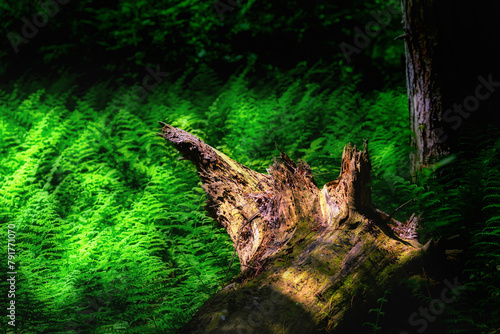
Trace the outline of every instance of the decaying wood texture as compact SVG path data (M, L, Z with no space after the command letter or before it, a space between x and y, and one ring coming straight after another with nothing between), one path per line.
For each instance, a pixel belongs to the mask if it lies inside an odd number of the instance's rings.
M415 240L416 217L412 216L407 222L402 223L372 205L370 182L370 162L366 145L361 151L349 144L344 148L340 176L320 189L316 186L310 167L303 161L293 162L283 151L268 169L268 174L258 173L238 163L188 132L160 122L163 127L160 136L169 141L196 166L208 198L207 211L225 227L233 243L241 265L241 274L207 302L180 332L188 333L339 333L361 326L357 318L376 305L372 303L402 277L420 269L418 262L426 248Z

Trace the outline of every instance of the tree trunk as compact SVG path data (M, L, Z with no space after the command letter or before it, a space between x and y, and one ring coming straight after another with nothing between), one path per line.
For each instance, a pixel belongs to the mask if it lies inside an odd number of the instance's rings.
M500 21L500 5L498 1L484 0L472 1L462 0L402 0L402 8L404 25L407 89L412 133L411 142L414 149L411 158L411 172L415 177L424 168L429 167L445 156L458 151L459 137L474 137L466 133L472 129L483 131L492 123L499 125L498 119L495 115L500 105L500 95L497 91L500 86L500 67L496 51L500 47L498 19Z
M236 162L192 135L162 122L163 127L160 136L173 143L180 152L196 166L208 198L207 210L225 227L233 243L241 264L241 273L231 283L210 299L180 332L185 333L339 333L344 329L360 326L359 316L368 313L369 307L375 307L374 301L401 278L420 268L417 264L425 248L414 239L417 220L414 216L403 224L373 206L371 200L370 175L370 163L366 146L362 151L348 145L344 149L340 176L320 189L316 186L309 166L304 162L295 163L284 153L269 167L267 175L258 173Z
M407 64L406 71L408 98L411 128L413 135L410 140L414 150L411 157L411 171L412 175L433 163L437 157L449 154L449 142L440 140L441 130L436 130L436 124L441 124L443 120L443 98L442 93L444 80L442 71L438 70L443 66L442 61L443 52L439 49L445 46L440 41L440 34L443 22L435 16L439 14L437 10L437 0L422 1L412 0L403 0L402 5L405 36L405 52Z

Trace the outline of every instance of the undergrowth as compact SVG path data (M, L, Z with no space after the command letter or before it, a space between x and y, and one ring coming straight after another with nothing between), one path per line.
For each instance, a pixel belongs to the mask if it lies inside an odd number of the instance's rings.
M205 197L195 170L189 162L180 160L177 152L154 133L160 129L156 121L163 121L191 132L236 160L263 173L277 154L275 144L295 159L300 158L310 163L319 187L338 176L343 146L349 141L359 146L367 139L372 166L373 199L382 210L389 212L409 199L417 199L398 214L404 216L411 212L427 213L423 235L446 234L453 222L462 221L452 232L471 227L471 254L477 254L469 260L470 286L487 291L490 299L498 295L498 231L498 164L488 149L476 157L487 172L473 176L480 179L477 188L483 191L483 215L466 223L455 209L476 185L448 186L446 201L431 183L411 184L409 176L409 125L405 90L375 92L362 96L356 90L356 79L317 83L319 78L336 69L315 67L284 73L274 70L263 80L251 80L250 65L222 82L212 70L203 66L198 70L169 78L140 103L124 104L122 96L131 91L130 87L113 88L111 80L95 84L83 92L75 82L75 76L67 74L55 82L39 80L24 86L22 79L0 90L0 232L6 237L9 224L15 224L16 246L16 333L107 333L125 330L129 333L172 333L185 323L208 298L219 290L238 270L236 264L225 281L233 247L228 237L205 212ZM8 290L7 275L2 271L0 289ZM1 242L3 254L7 254L7 245L4 237ZM7 328L8 318L2 316L2 327Z

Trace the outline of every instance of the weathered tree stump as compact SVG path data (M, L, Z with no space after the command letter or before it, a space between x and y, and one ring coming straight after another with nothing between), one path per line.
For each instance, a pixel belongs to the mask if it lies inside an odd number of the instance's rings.
M415 239L416 218L412 216L406 223L400 223L371 204L370 163L366 145L362 151L348 144L344 149L340 177L318 189L309 166L303 161L293 162L283 151L269 168L267 175L256 172L242 165L185 131L160 122L163 126L160 136L169 141L196 166L208 198L207 211L225 227L233 243L241 264L241 272L231 283L210 299L180 332L188 333L339 333L359 323L359 319L390 286L409 273L418 269L419 259L427 247L420 245Z

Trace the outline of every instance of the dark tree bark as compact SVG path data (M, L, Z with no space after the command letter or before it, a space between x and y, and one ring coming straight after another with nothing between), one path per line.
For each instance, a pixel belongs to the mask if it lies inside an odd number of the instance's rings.
M169 141L196 166L208 198L207 210L225 227L232 240L241 264L241 274L206 303L180 333L339 333L347 329L362 327L359 319L375 306L374 301L382 296L387 288L394 286L399 279L420 271L419 261L426 248L415 240L416 217L412 216L403 224L373 206L371 198L370 177L370 162L366 146L362 151L348 145L344 148L340 176L320 189L316 186L309 166L303 160L295 163L283 151L268 169L268 174L260 174L240 164L183 130L161 123L163 127L160 136Z
M411 144L416 149L411 158L412 176L417 171L433 162L433 158L449 154L449 143L439 140L440 133L433 131L436 122L443 122L443 100L442 93L444 80L443 73L439 71L441 64L440 57L442 53L439 49L445 46L439 42L440 20L432 17L438 13L435 8L437 1L427 1L405 0L403 4L404 27L406 40L405 49L407 64L406 73L411 129L414 134L411 138Z
M412 132L411 143L415 150L411 158L411 169L414 177L424 168L429 167L442 157L458 151L459 138L468 136L467 132L473 128L480 131L484 130L491 124L499 125L495 114L500 106L499 94L500 80L499 62L496 55L500 45L499 35L500 5L499 1L483 0L474 1L456 0L402 0L405 44L407 88Z

